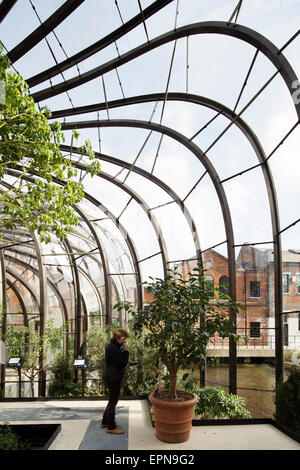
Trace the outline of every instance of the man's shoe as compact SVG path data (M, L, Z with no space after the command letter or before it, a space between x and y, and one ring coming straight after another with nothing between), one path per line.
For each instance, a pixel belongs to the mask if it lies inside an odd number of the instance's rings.
M101 428L106 428L108 426L105 424L101 424Z
M117 428L110 430L111 429L107 429L107 433L118 434L123 434L124 432L123 430L119 428Z

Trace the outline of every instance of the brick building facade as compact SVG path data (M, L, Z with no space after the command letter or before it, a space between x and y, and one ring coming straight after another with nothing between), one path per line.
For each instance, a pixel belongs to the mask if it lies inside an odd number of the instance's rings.
M237 300L246 310L240 310L237 320L237 331L242 337L246 334L249 339L249 345L259 345L265 347L274 347L275 343L274 298L274 269L272 249L261 250L253 246L243 245L237 257L236 264L236 274ZM300 349L300 250L290 250L282 251L283 293L283 310L290 313L283 316L284 324L284 345L293 349ZM215 286L228 286L228 258L211 249L203 253L203 261L206 274ZM179 268L185 278L197 265L196 260L183 261Z

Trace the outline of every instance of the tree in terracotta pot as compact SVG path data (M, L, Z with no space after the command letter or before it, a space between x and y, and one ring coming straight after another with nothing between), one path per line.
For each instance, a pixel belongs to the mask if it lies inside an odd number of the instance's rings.
M160 359L166 367L169 377L169 390L157 390L149 395L152 402L155 422L156 436L160 439L167 442L181 442L187 440L189 436L192 422L193 410L197 400L195 396L185 391L177 390L177 373L180 368L187 369L197 364L200 369L204 367L205 363L207 345L216 332L222 332L223 335L234 336L234 326L230 319L230 309L236 311L240 306L234 302L218 288L214 288L199 265L185 280L176 267L169 270L169 274L166 279L152 278L150 282L146 283L146 290L153 295L153 300L141 310L132 311L129 302L119 302L115 307L119 309L124 308L131 314L133 327L140 330L144 329L147 333L145 341L147 345L156 349ZM187 412L187 416L179 416L180 423L176 424L177 407L181 415Z

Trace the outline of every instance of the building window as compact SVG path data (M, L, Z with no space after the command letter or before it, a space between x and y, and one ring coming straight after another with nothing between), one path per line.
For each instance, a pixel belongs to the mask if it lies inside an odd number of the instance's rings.
M214 278L211 276L206 276L205 278L208 282L208 286L210 295L209 294L210 298L212 298L214 297Z
M300 273L298 273L300 272L296 273L296 294L299 295L300 295Z
M250 322L250 338L260 338L260 322Z
M219 280L219 288L222 293L226 295L229 295L229 280L228 276L221 276Z
M258 281L250 281L250 297L256 297L254 298L260 297L260 282Z
M283 292L284 294L288 294L290 293L291 277L291 273L283 273Z

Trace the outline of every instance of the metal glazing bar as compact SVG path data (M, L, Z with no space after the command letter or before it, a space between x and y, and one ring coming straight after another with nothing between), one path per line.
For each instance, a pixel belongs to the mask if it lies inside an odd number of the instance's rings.
M220 184L222 184L230 180L235 178L235 177L243 175L243 174L248 172L252 170L262 166L266 162L262 162L262 163L257 164L250 167L245 170L239 172L235 174L220 181Z
M160 137L159 143L156 153L153 164L151 171L151 174L153 174L156 164L159 153L163 138L163 134L161 134Z
M255 100L264 90L279 73L278 69L267 81L252 98L236 116L226 127L218 136L209 146L204 152L204 154L208 153L208 152L220 139L231 127L234 123Z
M221 110L212 118L198 131L189 139L191 141L195 138L204 130L219 116L223 114L223 111Z
M118 221L128 207L133 199L132 197L130 198L129 199L125 206L122 210L118 217L117 218Z
M63 256L72 255L74 254L73 250L72 252L58 253L47 253L41 255L43 256ZM87 251L82 251L80 257L82 256L89 255L90 253L95 251L99 249L97 247L95 250Z
M119 1L115 0L115 4L117 8L118 13L120 17L122 23L124 26L124 22L119 8L118 2Z
M294 226L300 222L300 219L297 219L297 220L285 228L283 229L279 232L278 232L277 236L281 234L287 230Z
M165 106L167 98L170 81L171 76L172 72L175 54L177 42L177 38L174 43L171 60L166 87L165 94L165 99L164 99L159 123L161 124L162 122Z
M150 131L147 136L139 152L138 152L137 156L131 166L124 180L123 179L123 183L125 183L132 170L141 154L145 147L149 139L152 134L152 131Z
M107 97L105 84L103 75L101 78L102 80L102 84L103 90L106 106L106 110L108 119L110 119L109 115L109 111Z
M244 90L246 86L250 75L257 57L259 52L259 49L257 49L252 60L251 64L240 92L233 110L234 114L235 112L237 107L242 96Z
M66 70L105 48L139 25L143 20L142 14L139 14L111 33L90 46L77 53L68 59L55 66L48 69L26 80L30 88L56 75L62 71ZM145 9L143 11L144 19L149 18L157 12L173 1L174 0L156 0Z
M28 243L32 243L33 241L33 239L28 240L23 242L14 243L7 245L3 245L1 246L0 244L0 248L6 249L14 246L27 244Z
M284 142L294 130L298 125L299 125L300 121L299 119L288 132L285 136L278 144L268 156L266 159L267 162L271 157Z
M77 260L82 257L88 255L92 253L99 252L100 252L98 245L97 247L91 250L79 255L80 256L77 256L73 259ZM74 252L71 253L74 255Z
M228 242L228 240L224 240L224 241L210 247L206 249L201 251L201 253L203 253L210 250L222 245Z
M275 243L273 239L272 241L260 242L251 243L235 244L234 247L250 246L261 245L267 244L271 244Z
M151 211L159 208L164 207L168 205L172 204L179 201L175 200L172 200L172 201L167 202L163 204L161 204L152 208L148 209Z
M287 315L296 313L300 313L300 310L295 310L293 311L281 312L280 316L281 315Z
M274 154L278 149L285 141L288 137L294 130L299 124L300 121L297 121L284 137L277 145L264 161L260 163L250 167L227 178L223 179L225 180L220 181L221 184L230 180L238 176L240 176L247 172L266 164L266 163Z
M8 57L12 63L18 60L37 44L44 38L55 28L62 22L77 8L82 4L84 0L68 0L57 10L43 23L25 39L7 54Z
M161 252L160 251L156 253L145 258L138 260L138 263L140 263L152 258L156 256L161 255Z
M281 47L277 53L278 54L282 53L282 52L287 46L293 42L296 37L300 34L300 29L284 44L285 45Z
M144 14L143 11L140 0L138 0L138 3L141 15L142 15L143 23L144 28L146 36L148 42L150 41L146 25L145 20Z
M202 180L208 172L207 170L206 170L197 181L193 186L191 189L183 199L183 202L187 201L186 200L198 185Z
M52 56L57 66L58 64L58 62L54 53L47 38L48 37L44 37L45 41ZM32 2L32 0L29 0L30 3L42 27L42 22L37 12L35 7ZM74 107L74 105L72 101L68 91L66 89L66 94L68 98L70 103L71 103L72 107ZM60 71L60 73L62 77L64 82L66 82L66 80L62 71ZM51 86L52 88L52 84L51 79L49 79ZM83 1L85 0L80 0ZM55 134L54 137L55 139Z
M175 17L174 30L178 29L177 28L177 23L179 12L179 0L177 0L176 7Z
M108 276L116 276L131 275L136 276L136 272L126 273L121 272L117 273L109 273Z
M239 1L234 10L232 14L227 23L228 25L231 24L232 20L236 14L236 16L235 19L233 23L236 23L240 10L242 3L243 0L239 0Z
M118 81L121 91L123 97L125 100L125 96L122 84L120 78L117 67L116 69L115 69L118 80Z

